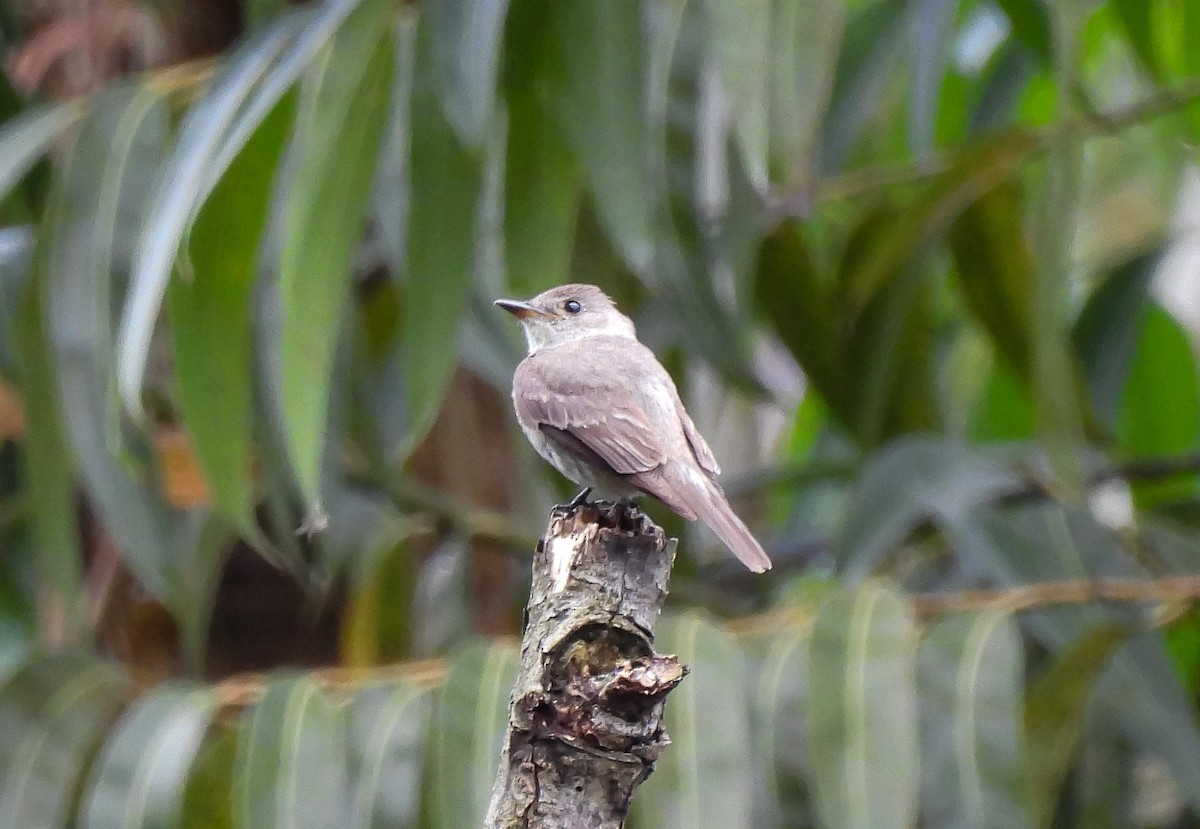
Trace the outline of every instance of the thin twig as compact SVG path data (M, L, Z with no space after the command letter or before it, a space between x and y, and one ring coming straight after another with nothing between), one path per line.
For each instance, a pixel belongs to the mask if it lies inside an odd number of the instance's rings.
M915 183L940 175L952 167L962 150L937 153L913 163L895 163L863 167L812 185L813 191L806 193L781 193L777 198L781 204L813 204L854 198L898 185ZM1079 113L1068 121L1032 130L1039 140L1033 142L1029 150L1030 157L1045 151L1058 131L1067 130L1080 139L1108 134L1171 114L1200 99L1200 77L1193 77L1173 88L1159 92L1133 104L1107 113L1099 112Z
M1200 574L1172 577L1137 579L1114 578L1078 579L1042 582L1005 588L926 592L909 594L908 600L917 616L928 619L957 613L995 611L1018 613L1059 606L1096 603L1137 604L1168 606L1184 604L1200 599ZM812 624L817 606L798 605L729 621L729 627L737 635L750 637L775 635L783 630L802 631ZM1159 613L1149 620L1149 626L1161 626L1176 617L1178 613Z
M961 612L995 610L1018 612L1054 606L1100 602L1161 604L1200 599L1200 574L1150 579L1100 578L1045 582L1000 589L981 589L913 594L910 599L916 613L921 616L934 616Z

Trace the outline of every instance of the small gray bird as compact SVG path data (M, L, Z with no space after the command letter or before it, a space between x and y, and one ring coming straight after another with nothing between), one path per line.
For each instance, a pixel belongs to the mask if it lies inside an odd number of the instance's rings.
M582 284L555 287L526 302L502 299L494 303L520 319L528 345L528 356L517 366L513 383L513 402L522 429L537 452L571 481L589 489L594 486L621 498L642 492L654 496L684 518L703 521L752 572L764 572L772 562L741 520L734 514L717 480L720 470L712 452L684 408L673 381L652 352L637 340L634 325L598 287Z

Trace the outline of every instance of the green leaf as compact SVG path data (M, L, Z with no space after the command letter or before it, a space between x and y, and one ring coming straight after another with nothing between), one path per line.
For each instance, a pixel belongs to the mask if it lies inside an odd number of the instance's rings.
M607 3L553 3L552 22L562 56L562 67L552 76L552 96L561 126L584 169L603 227L629 267L636 273L647 274L654 252L653 222L656 211L652 204L647 155L649 138L643 101L646 61L642 35L641 4L636 0L613 0Z
M807 711L811 691L808 632L785 631L771 634L769 648L762 660L754 703L754 723L756 730L752 744L757 756L753 769L757 786L755 814L768 826L815 826L813 795L805 783L812 778Z
M506 37L505 90L509 117L504 204L505 260L509 275L508 284L517 296L531 296L551 286L570 282L570 261L582 187L581 173L559 124L555 120L547 82L549 74L562 59L552 30L544 23L556 0L514 0L509 16Z
M1158 256L1157 252L1137 256L1116 269L1092 292L1073 327L1072 340L1083 367L1089 390L1093 410L1100 421L1110 428L1115 428L1130 367L1133 361L1152 277L1158 263Z
M1106 577L1149 577L1116 533L1100 525L1086 509L1067 509L1050 501L1019 506L1005 505L963 516L943 516L942 522L949 526L956 546L979 568L980 576L1005 586L1020 586L1035 582ZM1200 734L1193 705L1181 687L1162 642L1161 634L1150 632L1131 638L1111 659L1090 709L1110 722L1130 745L1161 758L1179 785L1181 796L1194 806L1200 797ZM1099 604L1026 616L1029 629L1049 648L1058 651L1116 620L1126 624L1132 617Z
M828 176L844 167L847 158L860 142L863 134L887 107L886 97L893 84L905 35L905 3L886 2L882 3L856 3L855 13L849 17L837 63L828 111L824 114L821 142L821 171Z
M831 409L847 424L855 421L857 410L852 381L841 345L843 338L835 302L812 258L802 226L796 221L785 221L764 239L760 250L755 295L759 307Z
M1025 440L1030 439L1036 431L1036 414L1027 386L1005 362L994 364L986 390L973 419L970 434L971 439L980 442L999 442Z
M355 249L363 234L391 87L393 43L387 27L392 17L392 5L382 0L367 0L346 19L323 58L314 64L301 90L281 238L279 289L281 296L281 373L279 393L289 457L313 519L320 515L320 466L324 448L334 350L345 304L349 296Z
M412 92L415 66L418 16L403 14L396 19L393 32L395 65L388 121L385 128L373 193L373 227L376 232L379 250L395 285L406 271L408 219L411 203L410 183L411 177L410 160L412 121Z
M1017 487L1020 483L1019 477L995 462L970 450L966 445L929 436L909 436L895 441L874 457L863 473L845 513L837 544L838 558L851 573L865 573L885 555L904 540L920 523L931 517L950 517L966 515L971 509Z
M1044 3L1039 0L997 0L997 3L1009 18L1015 35L1035 54L1043 65L1050 66L1053 62L1053 42L1050 19Z
M36 228L31 225L13 225L0 228L0 376L7 378L17 377L20 373L23 313L29 303L27 297L32 278L36 238Z
M1143 311L1139 336L1124 391L1121 411L1117 425L1118 445L1123 452L1135 458L1177 455L1194 450L1200 442L1200 390L1195 359L1189 340L1179 324L1161 306L1151 303ZM1136 504L1143 506L1162 500L1180 499L1197 493L1197 478L1194 472L1171 480L1134 482L1132 486Z
M279 26L294 36L259 81L255 82L228 128L215 155L209 163L210 170L205 184L206 192L211 190L247 141L303 74L323 55L327 55L328 48L349 16L363 5L363 0L328 0L285 16L279 20Z
M1097 690L1096 698L1109 724L1119 731L1123 740L1160 758L1173 779L1177 782L1181 796L1193 811L1200 805L1200 734L1193 700L1187 696L1171 663L1161 633L1154 631L1131 637L1116 653Z
M234 826L243 829L325 829L343 825L346 819L347 763L342 718L314 681L304 676L272 680L260 702L243 714L237 751L233 797Z
M1028 819L1023 774L1023 691L1025 669L1021 638L1013 616L994 611L973 615L956 615L937 623L920 645L917 660L917 686L922 708L921 772L923 780L923 827L1027 827Z
M1075 825L1096 829L1123 829L1138 824L1139 794L1146 778L1138 776L1139 764L1145 760L1130 750L1119 728L1109 718L1087 717L1084 723L1077 757L1070 774L1070 783L1064 789L1064 811L1070 814Z
M809 718L811 733L811 763L815 779L818 809L823 825L832 829L903 829L914 823L917 806L917 764L913 760L919 754L914 666L916 635L910 607L898 594L879 584L869 583L858 589L834 594L820 607L811 636Z
M208 727L219 708L219 698L208 688L166 687L145 695L132 704L117 724L96 761L81 806L81 829L122 829L145 826L162 827L178 826L182 816L185 789L192 765Z
M1136 56L1152 77L1160 82L1164 80L1163 71L1157 56L1154 43L1154 27L1153 17L1157 4L1151 0L1113 0L1112 7L1123 28Z
M184 810L179 829L233 829L231 802L237 743L237 727L224 718L218 717L210 728L192 764L184 797Z
M83 582L83 559L78 525L73 463L66 442L45 327L41 281L45 273L40 273L26 285L18 332L21 362L21 390L26 418L25 455L33 519L32 531L37 550L36 556L39 588L64 613L68 638L80 643L86 631Z
M830 99L845 25L846 5L840 0L780 0L773 4L770 83L772 98L770 137L772 161L782 166L784 181L792 186L811 184L817 177L821 123Z
M406 683L397 686L385 685L363 690L356 695L349 709L349 747L353 786L351 803L352 819L349 825L357 829L417 826L420 814L422 785L425 778L425 748L429 734L432 711L432 694Z
M226 557L236 539L227 522L208 510L188 510L177 517L167 553L176 564L176 572L169 609L178 626L181 663L184 669L196 675L204 673L212 613Z
M468 646L454 659L440 695L432 748L434 768L430 795L432 803L432 825L437 829L458 829L483 825L500 756L508 720L508 701L517 670L517 654L509 643L479 644Z
M969 308L985 328L999 351L1021 378L1030 377L1030 328L1034 265L1023 227L1024 213L1020 190L1015 183L1007 182L995 188L971 205L954 221L949 234L950 248L955 260L955 271Z
M0 825L28 829L57 829L68 824L77 782L102 735L118 711L129 688L126 678L111 665L73 653L36 659L15 673L0 691L0 742L6 747L0 754Z
M203 202L244 146L312 62L326 48L349 14L359 7L361 0L332 0L282 17L273 27L252 37L230 57L210 92L185 118L178 142L159 180L159 187L138 250L130 298L123 315L118 356L120 393L127 409L134 412L140 411L139 394L157 317L181 241Z
M938 429L940 420L940 409L934 384L934 321L936 294L915 264L878 292L862 310L846 338L851 368L849 372L859 386L856 392L858 413L851 425L860 443L869 447L896 435Z
M758 192L765 192L768 182L767 160L769 144L769 131L772 23L772 0L705 0L707 50L715 62L716 70L733 115L733 127L736 140L748 178Z
M430 31L435 78L446 115L463 146L477 151L484 145L492 120L502 39L508 0L434 0L421 6Z
M939 120L939 109L944 100L944 83L958 37L956 26L960 4L943 0L927 0L911 4L908 9L910 47L912 51L912 79L910 83L908 110L908 147L915 158L926 158L937 149L936 133Z
M290 5L286 0L246 0L242 12L247 30L253 30L276 20L288 10Z
M230 147L225 167L215 162L239 109L293 37L297 18L289 17L259 36L250 39L229 58L206 96L187 113L179 130L180 137L163 168L135 257L128 302L123 314L118 346L118 385L126 408L135 413L141 410L140 392L159 310L168 285L179 246L196 212L240 147Z
M1027 781L1034 826L1049 826L1053 818L1060 788L1070 768L1079 739L1088 699L1101 672L1115 651L1129 636L1128 628L1107 624L1094 629L1064 652L1050 669L1029 690L1025 705L1024 721L1027 750Z
M79 102L72 102L37 108L7 122L0 131L0 202L10 191L66 130L78 123L87 111L87 107Z
M684 829L714 826L734 828L751 826L753 770L749 737L750 728L745 683L746 665L737 642L727 630L700 614L690 614L681 618L663 618L656 638L659 649L677 654L681 662L689 667L690 675L670 696L665 707L667 732L673 743L659 761L654 774L638 792L635 802L641 825L678 827Z
M845 270L842 283L847 306L853 315L858 313L881 288L896 278L925 245L941 236L968 207L1009 179L1032 153L1042 147L1043 140L1038 134L1025 130L1012 130L993 139L981 141L971 146L912 203L896 214L871 241L870 245L854 253L854 267Z
M174 362L183 417L212 490L216 507L250 540L259 535L253 512L252 473L252 310L259 242L264 230L274 175L291 119L291 107L284 102L266 119L232 164L201 209L188 240L188 276L172 280L168 295Z
M477 204L482 186L482 173L478 159L461 147L436 101L430 70L429 39L423 28L419 31L412 105L411 202L408 237L408 280L406 286L403 333L404 375L409 412L409 432L401 454L407 454L433 424L456 363L459 329L467 307L473 278Z
M142 585L156 597L170 601L176 565L168 553L172 513L153 484L153 461L144 445L139 457L132 456L116 412L112 330L113 274L127 264L119 259L130 239L141 227L150 180L161 160L167 125L166 103L149 89L115 89L105 93L84 125L57 188L46 221L49 247L43 261L46 270L42 303L46 332L52 347L60 407L82 482L104 525Z

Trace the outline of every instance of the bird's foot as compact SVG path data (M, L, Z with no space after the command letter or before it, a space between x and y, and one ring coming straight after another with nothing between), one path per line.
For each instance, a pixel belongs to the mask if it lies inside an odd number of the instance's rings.
M588 498L593 491L593 487L587 486L569 502L565 505L567 510L574 510L582 506L589 504Z

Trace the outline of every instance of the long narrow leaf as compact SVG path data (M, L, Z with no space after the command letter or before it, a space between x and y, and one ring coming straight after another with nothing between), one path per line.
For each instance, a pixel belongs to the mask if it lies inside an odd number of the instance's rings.
M463 146L478 150L484 145L490 123L497 90L497 79L501 46L508 0L434 0L421 8L429 23L436 81L445 112Z
M1074 324L1072 338L1087 380L1093 410L1101 422L1111 428L1115 427L1129 370L1137 347L1140 326L1148 300L1151 281L1159 260L1157 254L1137 256L1115 269L1091 294Z
M432 744L434 771L430 792L432 800L432 825L437 829L457 829L483 825L499 759L507 720L507 702L516 673L516 654L509 644L479 645L465 648L454 661L440 695L434 739Z
M564 131L584 169L605 229L630 268L639 273L647 272L653 253L653 207L648 177L648 138L641 95L645 85L645 60L639 3L634 0L619 0L609 3L555 3L551 21L563 55L563 67L553 86L554 101Z
M28 829L58 829L67 823L77 780L128 689L126 679L111 665L76 655L59 655L37 660L22 668L0 690L0 740L6 748L0 754L0 825Z
M112 327L113 272L124 265L116 258L140 225L148 180L160 161L166 127L166 105L150 90L134 89L109 92L84 126L68 164L49 216L44 308L46 330L52 344L60 404L82 481L102 520L141 583L158 598L169 598L175 564L167 554L172 512L144 474L135 478L120 455L126 450L113 403L115 392Z
M544 22L555 0L514 0L509 17L507 31L508 55L505 82L509 119L505 181L505 260L509 273L508 285L517 296L530 296L551 286L568 282L574 228L582 189L581 174L563 133L553 114L545 82L559 58L559 43Z
M754 768L758 794L755 806L756 822L778 827L815 824L813 797L807 782L813 777L810 765L810 731L807 715L811 676L808 632L785 631L771 636L770 647L763 659L755 698L756 732L754 743L758 758Z
M933 827L1023 827L1029 824L1023 775L1023 742L1022 693L1024 666L1020 634L1012 617L996 611L982 614L953 616L937 624L921 644L918 654L918 686L922 711L922 740L921 763L924 825Z
M752 826L752 771L744 659L732 635L701 615L691 615L675 620L663 620L657 642L664 651L676 653L691 670L687 680L671 693L666 705L666 725L672 744L661 760L653 776L638 793L635 808L643 826L668 826L686 829L714 826L735 828Z
M83 117L87 109L76 101L33 110L7 123L0 131L0 201L11 189L49 149L54 140Z
M1143 312L1137 346L1130 364L1117 425L1119 447L1133 457L1155 457L1184 454L1200 447L1200 385L1194 353L1183 328L1158 304L1150 304ZM1178 476L1174 479L1132 483L1136 505L1145 506L1164 500L1189 498L1197 492L1197 476L1193 473Z
M1034 826L1048 826L1053 817L1061 784L1069 770L1072 756L1078 742L1085 713L1085 705L1100 674L1115 650L1129 635L1128 629L1106 625L1096 629L1065 651L1053 667L1030 688L1026 701L1024 719L1028 749L1027 778Z
M708 20L706 30L710 37L707 47L716 65L716 69L734 118L734 131L744 167L755 189L762 192L767 184L767 162L769 135L772 2L768 0L707 0L704 4Z
M1125 32L1134 53L1153 78L1162 80L1163 74L1155 45L1154 18L1157 4L1144 0L1113 0L1112 7Z
M156 220L147 226L138 253L130 301L124 312L119 343L119 388L126 407L133 412L140 411L139 395L154 328L179 245L198 210L245 144L362 0L331 0L321 6L287 15L266 31L248 41L233 55L210 94L190 112L180 131L182 137L160 179L160 185L151 214Z
M282 230L279 285L282 309L280 404L286 426L285 437L298 483L314 516L320 512L320 464L324 446L334 348L345 303L350 294L354 251L363 234L373 176L387 116L392 70L392 41L385 27L392 17L390 3L369 0L353 13L339 30L327 54L314 67L302 92Z
M361 691L354 700L349 711L349 741L353 788L351 828L356 829L384 829L388 827L416 827L420 813L422 785L425 778L425 748L430 730L433 697L430 693L406 684L382 686Z
M346 760L343 724L337 711L311 679L299 677L272 680L264 697L243 716L238 742L233 797L233 825L239 829L325 829L344 825L347 816L346 797Z
M282 151L292 111L283 104L261 125L202 208L189 237L189 279L173 279L168 294L173 351L183 417L213 493L214 504L248 539L256 536L251 489L252 387L252 297L260 240L265 225L275 169Z
M412 101L418 22L416 15L400 15L393 34L395 67L389 117L385 131L373 193L374 223L380 249L394 279L398 280L407 270L407 253L408 216L411 208L411 179L410 160L412 125Z
M803 228L787 220L764 238L760 249L755 291L756 303L828 405L847 423L853 423L858 412L845 352L842 346L843 334L835 299L813 260Z
M126 711L98 758L81 807L81 829L129 829L146 826L161 827L178 826L182 815L184 795L188 774L205 733L218 708L218 699L210 689L170 687L143 696Z
M30 493L32 498L33 534L37 547L37 566L40 588L64 612L69 637L82 636L85 630L82 601L83 559L78 531L73 459L68 449L51 362L50 345L46 336L41 280L45 274L39 273L26 287L18 333L21 356L21 380L27 427L25 442Z
M911 825L916 814L918 737L914 663L916 638L911 611L904 600L886 588L874 583L856 590L835 594L819 609L811 639L809 716L811 725L811 763L815 779L818 809L824 825L833 829L902 829Z
M483 184L479 160L461 146L437 103L433 85L429 33L419 30L412 103L411 206L408 236L408 277L402 341L408 408L408 434L399 454L407 453L432 425L456 362L458 334L466 310L474 271L477 205Z
M845 24L846 6L841 0L779 0L773 4L770 78L772 101L770 140L772 161L781 165L786 183L793 186L811 183L817 176L821 122L829 102Z
M1022 223L1023 207L1020 191L1014 184L1003 184L991 191L965 210L951 226L949 241L957 275L969 308L985 327L1000 352L1020 377L1027 380L1030 375L1031 310L1034 269L1032 254Z
M159 311L181 241L188 226L215 181L212 159L243 101L294 35L295 19L288 18L245 44L229 61L208 95L186 115L180 129L180 139L164 168L138 251L131 280L130 298L123 316L119 340L119 388L127 409L139 413L142 380Z

